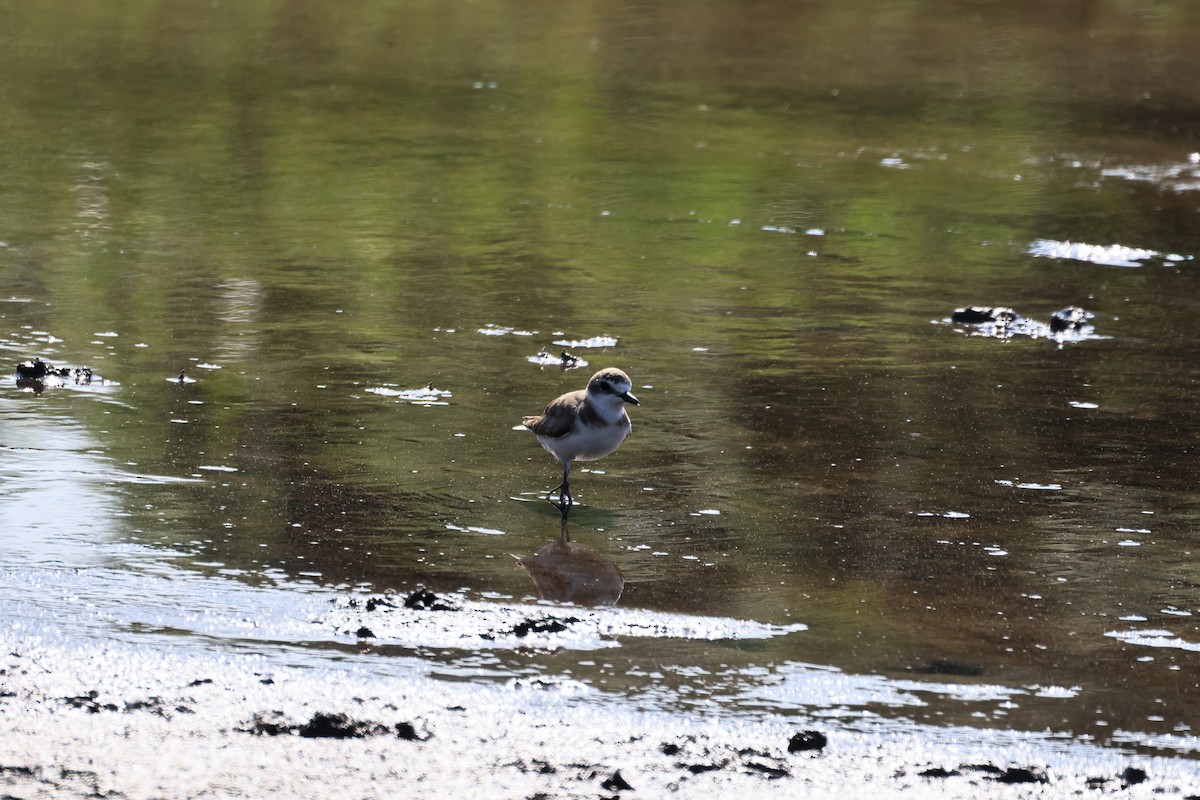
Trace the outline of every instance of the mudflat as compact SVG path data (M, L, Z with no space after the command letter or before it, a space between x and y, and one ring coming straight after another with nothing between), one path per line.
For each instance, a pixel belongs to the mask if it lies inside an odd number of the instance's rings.
M77 639L50 629L30 630L15 621L0 632L0 785L8 798L33 798L439 797L550 798L643 797L1076 797L1097 791L1127 797L1184 797L1200 795L1197 765L1185 759L1147 757L1019 732L948 730L916 725L877 731L831 718L815 723L774 713L745 714L699 703L694 711L663 711L568 680L539 678L468 682L351 665L288 665L288 658L213 652L156 638L150 644Z

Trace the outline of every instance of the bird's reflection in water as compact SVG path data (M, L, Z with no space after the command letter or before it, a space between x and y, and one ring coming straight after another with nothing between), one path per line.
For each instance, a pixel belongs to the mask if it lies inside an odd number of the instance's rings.
M588 605L615 605L624 588L624 578L616 564L593 548L570 540L566 515L562 517L560 537L529 556L515 556L533 581L541 597L547 600Z

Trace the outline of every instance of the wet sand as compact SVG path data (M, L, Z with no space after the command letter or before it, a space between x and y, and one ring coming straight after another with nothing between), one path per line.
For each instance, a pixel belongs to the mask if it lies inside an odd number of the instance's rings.
M648 710L574 682L532 679L489 684L414 676L369 674L353 666L294 666L258 655L227 655L181 648L164 636L151 645L68 639L50 630L29 631L16 621L0 634L0 785L8 797L217 798L311 797L384 798L432 797L549 798L644 797L1063 797L1115 793L1122 797L1185 797L1200 794L1197 763L1183 759L1149 758L1072 743L1054 744L1042 735L1007 733L980 737L969 731L953 746L915 726L907 734L877 737L831 722L815 726L828 740L823 748L788 753L793 736L815 728L769 712L752 717L707 707L683 714ZM818 738L801 736L792 749Z

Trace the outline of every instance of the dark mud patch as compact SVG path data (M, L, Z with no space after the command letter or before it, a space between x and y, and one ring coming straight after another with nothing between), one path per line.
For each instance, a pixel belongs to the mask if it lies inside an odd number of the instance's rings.
M420 588L408 595L404 600L403 606L409 609L443 611L457 611L458 607L424 588Z
M581 620L574 617L557 618L551 617L542 617L544 618L526 620L515 625L511 631L512 635L523 638L531 634L544 633L557 633L567 630L568 626Z
M263 736L277 736L290 735L318 739L360 739L377 736L389 736L412 741L428 739L428 735L422 737L411 722L404 722L388 725L378 722L354 719L343 713L316 712L306 722L296 722L278 710L256 713L250 720L236 730L240 732Z
M744 767L749 774L759 773L770 779L778 779L791 776L790 770L785 767L770 764L755 760L748 760L744 763Z
M453 611L461 610L460 606L422 587L408 594L402 598L392 595L382 595L372 596L362 600L352 598L347 601L348 608L361 608L369 613L379 610L403 608L414 610Z
M177 714L194 714L193 708L183 704L170 702L158 696L121 702L105 701L100 700L100 691L90 690L81 694L61 697L57 699L67 707L95 714L105 712L114 713L147 712L168 719Z
M622 775L619 769L608 778L601 783L601 788L607 791L631 791L635 789Z
M793 735L789 741L787 749L789 753L819 751L825 748L828 742L826 735L820 731L810 730L799 732Z
M97 713L104 711L117 712L121 710L120 706L110 702L102 703L98 700L99 692L92 690L82 694L59 698L61 702L72 708L84 710L90 713Z
M1045 767L1012 765L1002 767L987 763L961 764L956 767L934 766L916 772L919 777L931 780L943 780L974 777L989 782L1012 785L1033 785L1066 784L1068 788L1077 793L1087 790L1120 791L1145 782L1149 779L1148 772L1138 767L1128 766L1119 774L1106 776L1077 778L1073 780L1065 777L1057 778Z
M1087 779L1086 784L1089 789L1113 791L1124 790L1147 781L1149 776L1145 770L1135 767L1127 767L1121 774L1114 776L1092 777Z

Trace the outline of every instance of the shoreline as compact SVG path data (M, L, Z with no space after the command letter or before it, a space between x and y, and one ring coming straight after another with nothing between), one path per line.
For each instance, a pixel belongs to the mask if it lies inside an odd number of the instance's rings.
M571 681L532 678L492 684L438 679L420 674L376 675L354 666L291 666L280 656L186 652L166 639L143 645L108 641L65 641L53 634L28 632L15 622L0 634L0 725L0 787L21 800L85 796L152 798L478 796L481 786L496 798L695 797L1021 797L1068 798L1096 791L1120 791L1122 797L1200 797L1200 762L1181 758L1145 756L1016 732L947 741L947 731L910 726L907 734L876 735L830 719L819 723L770 713L751 715L710 707L678 714L649 709ZM816 729L828 738L824 748L788 753L793 736Z

